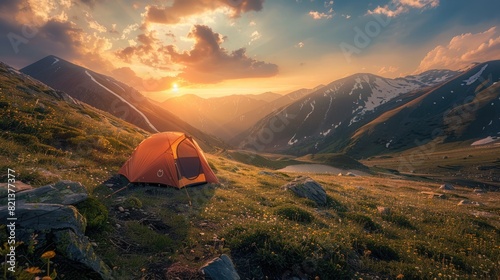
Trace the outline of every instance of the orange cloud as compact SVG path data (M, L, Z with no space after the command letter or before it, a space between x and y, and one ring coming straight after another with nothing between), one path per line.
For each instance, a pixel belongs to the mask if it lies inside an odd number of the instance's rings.
M423 9L434 8L439 6L439 0L392 0L388 5L378 6L374 9L367 12L367 14L380 14L385 15L388 17L395 17L408 12L412 9Z
M426 55L415 72L418 73L431 69L441 68L454 69L460 69L469 65L474 62L482 62L496 59L500 59L500 35L497 35L496 27L493 27L483 32L474 34L468 33L453 37L447 45L438 45Z
M278 74L278 66L274 64L256 60L247 56L244 47L231 52L220 46L224 39L221 34L213 32L210 27L202 25L195 25L191 30L187 37L194 39L195 43L190 51L180 52L172 45L164 47L162 51L169 54L173 62L183 65L185 67L179 76L190 82L197 83L215 83L230 79L250 78L259 77L269 77Z
M251 11L258 11L262 10L264 0L174 0L171 6L164 7L156 6L147 6L145 17L146 22L150 22L166 24L175 24L180 22L184 18L203 13L203 12L215 10L219 8L226 7L230 9L233 17L238 17L240 14Z
M332 14L328 14L316 11L310 11L309 14L312 18L316 20L323 19L329 19L333 18L333 16Z
M112 75L117 79L138 90L151 91L160 91L170 89L172 84L175 80L175 77L171 77L167 76L156 79L151 78L149 79L144 79L138 76L131 68L127 67L122 67L112 71Z

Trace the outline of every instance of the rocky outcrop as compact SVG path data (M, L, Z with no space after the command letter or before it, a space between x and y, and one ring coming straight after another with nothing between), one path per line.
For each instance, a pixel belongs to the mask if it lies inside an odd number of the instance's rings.
M67 262L76 264L90 279L112 279L111 271L95 253L90 241L84 234L87 224L85 217L72 205L87 199L88 194L84 186L77 182L61 181L55 184L44 186L39 188L16 193L16 208L13 216L9 216L8 206L0 206L0 220L5 221L9 218L15 217L16 240L29 243L32 234L37 234L37 248L45 248L54 243L58 255L63 257Z
M238 280L241 278L236 271L232 261L227 255L224 254L217 258L216 258L203 266L201 270L205 276L205 279L216 280Z
M300 176L296 178L291 182L283 186L283 189L288 190L292 192L296 195L300 197L307 198L313 201L320 206L325 206L327 203L327 197L326 192L322 186L318 183L309 177Z
M88 198L88 193L85 187L80 182L64 181L59 181L57 183L19 192L16 193L16 204L33 203L53 204L74 205ZM7 201L7 195L4 196L0 196L0 204L5 205Z

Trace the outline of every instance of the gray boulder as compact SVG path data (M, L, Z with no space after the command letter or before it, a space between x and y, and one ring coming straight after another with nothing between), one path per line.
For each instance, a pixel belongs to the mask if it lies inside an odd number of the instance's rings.
M307 198L313 201L318 205L323 206L327 204L327 197L326 192L322 186L318 183L309 177L300 176L296 178L291 182L283 186L283 189L288 190L292 192L296 195L300 197Z
M205 275L205 279L216 280L238 280L241 278L236 271L233 263L227 255L224 254L219 257L214 259L206 264L201 268L202 273Z
M26 203L17 205L15 212L16 222L16 239L28 243L32 233L38 234L38 248L46 247L49 244L55 244L57 253L62 256L81 265L88 270L93 272L97 278L106 279L112 279L111 275L111 271L94 252L88 238L84 234L86 223L85 218L79 213L75 207L57 204ZM0 219L5 220L9 217L7 205L0 208Z
M16 193L16 204L33 203L59 204L66 205L73 205L85 200L88 198L88 193L85 187L80 182L64 181L60 181L54 184L44 186L37 188L19 192ZM0 198L0 204L5 205L8 197Z

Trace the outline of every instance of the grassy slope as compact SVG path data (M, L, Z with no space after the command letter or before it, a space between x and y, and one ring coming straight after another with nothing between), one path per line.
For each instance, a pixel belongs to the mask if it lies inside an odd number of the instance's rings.
M497 190L500 189L500 145L496 144L473 147L469 144L473 141L444 144L436 144L431 142L416 148L397 153L392 153L363 160L362 163L373 168L373 167L397 170L403 173L419 175L439 180L456 181L464 183L468 182L469 187L479 187L488 185L489 187Z
M420 191L436 191L440 184L374 176L366 177L343 177L316 174L311 176L324 186L329 196L329 206L318 207L309 201L296 197L279 187L294 178L284 173L260 174L261 170L273 171L232 161L226 158L209 155L208 158L222 184L217 186L189 188L185 190L153 187L132 188L117 194L105 201L114 212L111 224L121 224L120 229L112 228L98 234L99 250L109 264L116 267L116 274L122 279L144 277L156 279L165 275L164 268L177 262L176 266L196 268L222 253L230 253L243 279L261 279L268 275L272 279L282 279L283 275L299 275L318 276L322 279L373 279L377 276L387 279L394 279L401 274L407 279L429 279L450 277L459 279L476 278L489 279L500 273L500 208L498 204L500 193L492 192L479 196L470 189L458 186L456 191L446 191L446 199L430 199ZM152 231L145 221L121 219L115 208L131 195L142 200L142 211L155 214L161 220ZM457 206L458 201L466 199L481 202L483 206ZM377 206L391 207L391 215L383 216L377 212ZM101 196L111 192L103 187ZM114 240L114 244L106 240Z
M56 92L44 85L28 78L12 73L2 67L0 71L0 108L0 169L5 170L9 167L17 172L17 179L35 186L39 186L62 179L67 179L81 182L91 189L117 171L138 143L146 137L147 133L140 129L110 115L86 105L67 102L61 98L64 94Z

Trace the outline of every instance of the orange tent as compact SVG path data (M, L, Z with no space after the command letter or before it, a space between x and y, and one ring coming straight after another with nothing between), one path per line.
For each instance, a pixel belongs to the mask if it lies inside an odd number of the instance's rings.
M213 183L218 183L218 179L210 168L206 159L201 149L193 138L180 132L163 132L151 136L140 143L133 152L131 156L118 172L125 176L130 182L157 183L180 188L190 185L204 183L208 182Z

